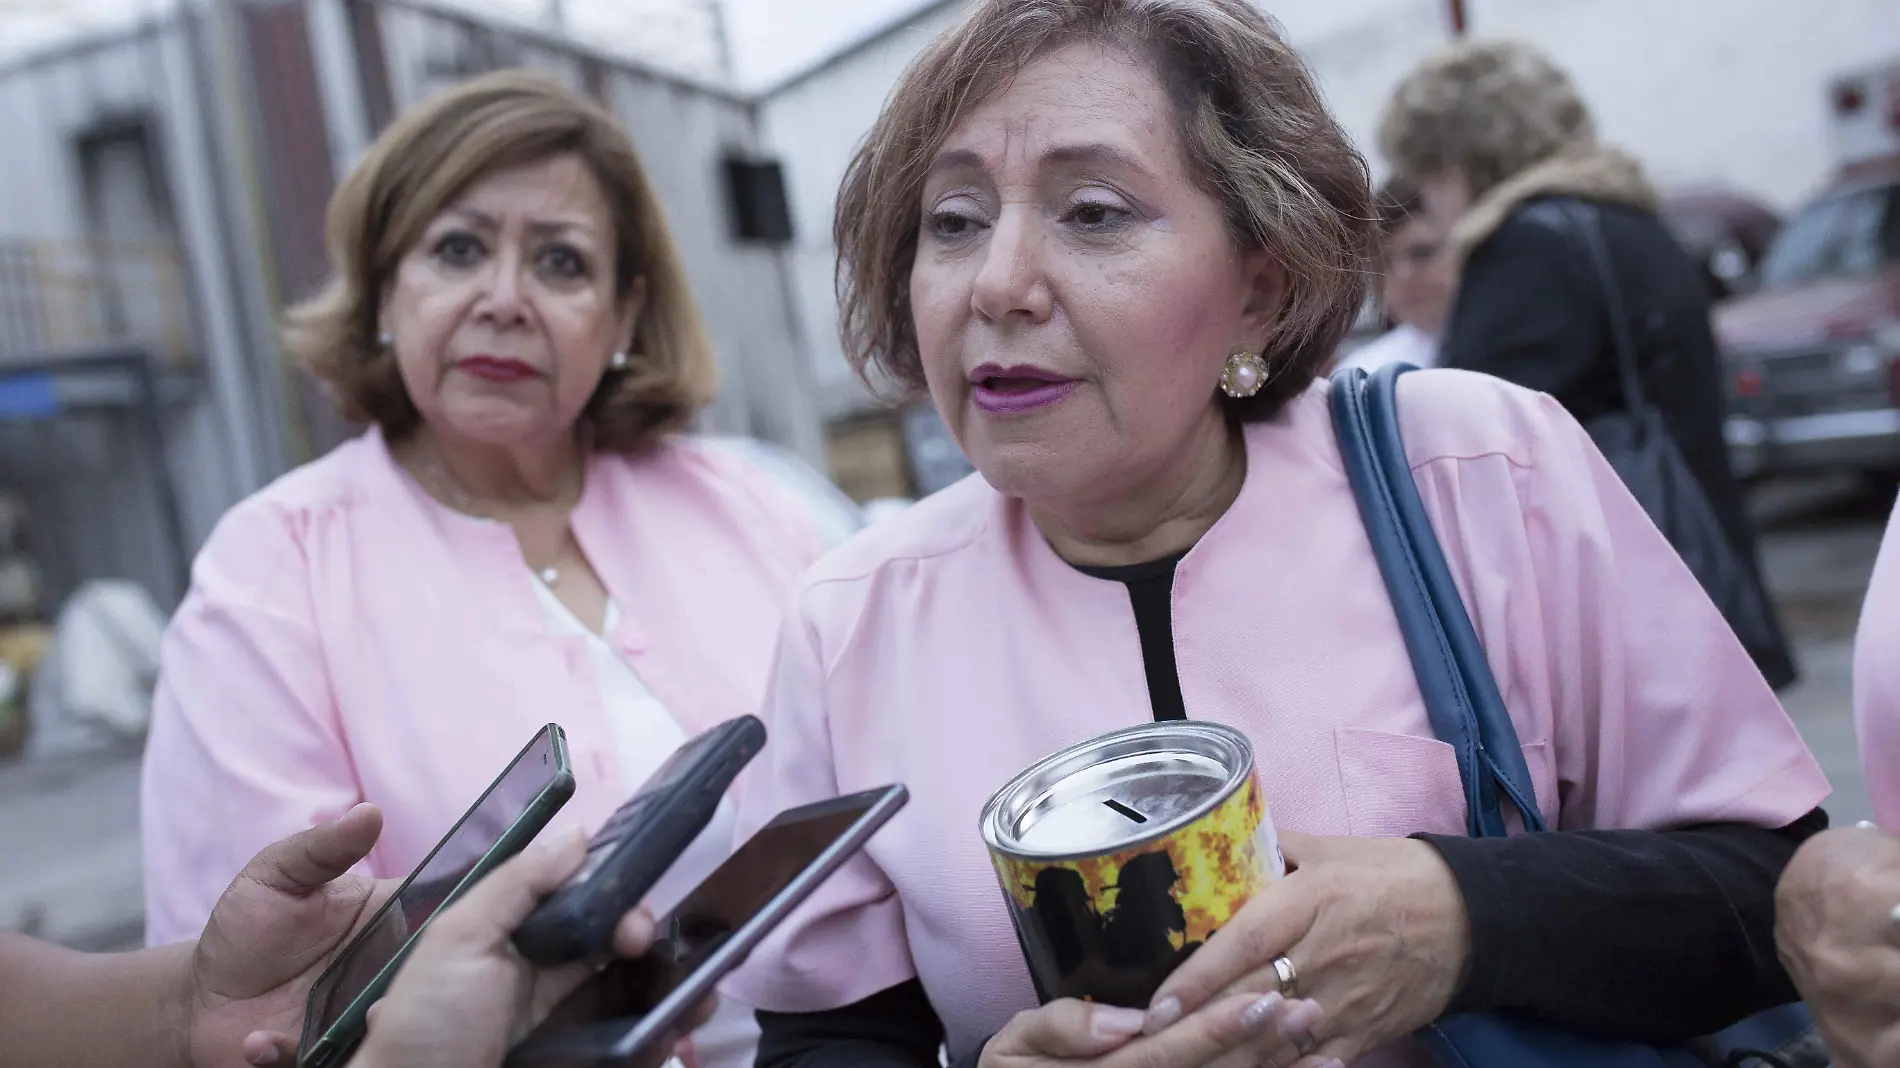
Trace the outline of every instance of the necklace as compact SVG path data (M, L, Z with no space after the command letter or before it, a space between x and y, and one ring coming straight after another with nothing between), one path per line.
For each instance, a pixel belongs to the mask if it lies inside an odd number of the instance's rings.
M464 492L448 473L433 450L428 450L424 457L428 479L446 496L450 498L451 507L457 511L470 516L491 521L498 521ZM560 577L559 567L552 565L536 568L530 563L530 571L550 590L558 584Z

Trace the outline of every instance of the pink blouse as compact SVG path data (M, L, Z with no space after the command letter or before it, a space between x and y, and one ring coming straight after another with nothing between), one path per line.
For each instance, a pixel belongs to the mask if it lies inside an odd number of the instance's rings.
M1861 761L1876 820L1889 832L1900 832L1900 507L1896 507L1885 531L1860 618L1853 660L1853 698Z
M815 1011L844 1005L917 976L943 1019L954 1056L1036 1002L978 827L979 807L1023 766L1076 740L1152 718L1137 634L1126 589L1079 573L1056 556L1016 502L973 477L844 544L804 576L789 617L767 705L772 740L739 814L743 834L785 806L899 780L910 787L911 804L759 949L728 987L732 996L772 1011ZM1739 643L1688 571L1569 415L1552 400L1470 372L1421 371L1401 385L1403 426L1415 476L1515 720L1541 808L1558 828L1657 827L1705 820L1787 825L1830 793L1820 768ZM1374 836L1464 832L1463 796L1451 747L1434 738L1337 449L1322 381L1271 421L1246 428L1248 475L1237 501L1180 563L1173 587L1174 642L1187 714L1243 729L1253 741L1275 824L1310 834ZM1361 1063L1421 1056L1407 1042Z
M544 723L560 722L569 742L579 786L549 831L599 826L635 785L623 782L585 637L551 632L511 530L450 513L413 483L374 430L274 483L225 515L196 560L191 590L166 633L144 773L142 823L150 943L195 938L227 883L259 847L370 800L384 807L386 830L363 868L375 877L405 876ZM681 439L639 459L600 455L589 461L583 495L572 516L572 531L621 611L608 640L688 733L760 707L784 605L797 572L819 554L819 539L806 511L735 454Z

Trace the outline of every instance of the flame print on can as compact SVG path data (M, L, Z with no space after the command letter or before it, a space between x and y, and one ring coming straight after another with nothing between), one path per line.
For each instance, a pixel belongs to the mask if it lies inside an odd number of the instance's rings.
M1168 974L1228 921L1260 889L1283 872L1284 867L1256 780L1250 776L1222 803L1202 817L1158 839L1101 856L1057 861L1027 860L994 853L992 859L1010 903L1012 916L1041 1001L1072 997L1143 1008Z

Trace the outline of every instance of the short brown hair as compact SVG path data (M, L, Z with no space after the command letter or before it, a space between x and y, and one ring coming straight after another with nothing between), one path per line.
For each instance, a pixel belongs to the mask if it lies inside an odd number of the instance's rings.
M579 158L599 184L613 216L616 241L615 285L621 297L644 275L648 298L629 348L630 366L606 376L585 408L593 448L632 453L686 423L711 397L716 376L713 358L658 203L630 139L610 114L542 76L512 70L480 76L439 93L405 112L381 134L331 199L325 227L332 272L321 291L289 311L285 342L292 356L328 386L344 419L378 424L392 439L411 433L422 420L398 373L396 359L377 341L379 302L400 260L419 241L428 224L471 184L496 171L569 153Z
M1421 182L1449 172L1463 173L1474 200L1516 174L1561 153L1594 143L1595 133L1589 111L1568 75L1545 55L1530 45L1509 41L1463 42L1425 61L1397 86L1378 127L1379 148L1396 171Z
M1274 25L1246 0L983 0L962 24L935 40L909 68L851 163L838 197L835 220L841 337L849 361L868 382L873 367L910 390L922 389L923 374L909 302L909 275L917 249L922 181L935 153L961 116L1042 54L1075 40L1096 41L1151 60L1176 107L1184 149L1199 185L1222 202L1229 232L1240 247L1270 249L1288 270L1288 300L1262 349L1273 375L1258 395L1229 405L1239 419L1265 419L1310 383L1349 328L1365 294L1374 230L1366 164L1325 107L1313 77Z

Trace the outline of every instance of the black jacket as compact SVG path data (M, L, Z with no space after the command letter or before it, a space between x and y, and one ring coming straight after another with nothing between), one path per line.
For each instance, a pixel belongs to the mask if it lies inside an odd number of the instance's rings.
M1582 423L1624 405L1605 302L1598 282L1569 235L1525 217L1525 206L1542 197L1533 191L1499 214L1494 231L1466 237L1469 249L1461 270L1459 293L1441 345L1441 365L1488 373L1554 397ZM1708 296L1697 269L1653 212L1624 201L1587 197L1598 205L1606 244L1623 294L1644 386L1709 499L1736 550L1760 579L1755 537L1740 488L1729 464L1724 432L1723 372L1711 327ZM1796 673L1785 639L1778 631L1770 647L1749 649L1768 681L1778 688L1792 681Z

